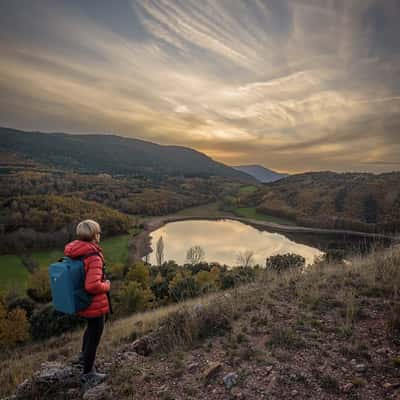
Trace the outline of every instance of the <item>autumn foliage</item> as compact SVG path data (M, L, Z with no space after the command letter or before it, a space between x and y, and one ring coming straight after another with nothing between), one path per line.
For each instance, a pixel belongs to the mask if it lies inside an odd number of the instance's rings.
M242 198L242 202L249 206L256 207L257 212L293 220L300 225L371 232L395 232L400 230L400 173L396 172L376 175L364 173L350 173L316 172L290 176L282 180L268 184Z
M27 319L25 310L18 308L8 310L5 304L4 299L0 299L0 348L5 346L9 346L26 341L29 337L29 324Z

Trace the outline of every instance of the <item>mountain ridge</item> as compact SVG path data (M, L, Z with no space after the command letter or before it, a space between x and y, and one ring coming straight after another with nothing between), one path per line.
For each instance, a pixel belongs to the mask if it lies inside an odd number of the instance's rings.
M260 165L256 164L251 164L249 165L243 165L233 166L233 168L237 170L248 174L252 176L260 182L265 183L273 182L284 178L290 175L285 173L280 173Z
M207 155L189 147L173 145L163 145L152 142L134 138L128 138L113 134L72 134L60 132L54 133L46 133L35 131L28 132L11 128L0 127L0 150L3 151L16 153L22 156L44 164L76 171L93 173L103 172L126 175L137 174L147 176L180 175L191 176L210 176L214 175L254 182L254 178L249 175L214 160Z

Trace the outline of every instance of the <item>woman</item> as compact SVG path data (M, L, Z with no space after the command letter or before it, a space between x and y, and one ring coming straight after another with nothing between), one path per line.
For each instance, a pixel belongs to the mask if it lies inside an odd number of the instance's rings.
M107 375L96 372L94 364L97 348L104 328L105 316L110 310L110 307L107 294L110 289L110 281L104 279L104 259L101 247L99 246L101 231L100 226L96 221L90 220L84 220L78 224L76 229L77 239L67 244L64 251L65 255L72 258L83 258L85 273L85 290L92 295L92 300L90 305L85 309L78 312L78 315L87 319L87 326L83 336L82 347L82 351L78 361L83 365L83 373L80 377L83 384L96 384L101 382L106 379Z

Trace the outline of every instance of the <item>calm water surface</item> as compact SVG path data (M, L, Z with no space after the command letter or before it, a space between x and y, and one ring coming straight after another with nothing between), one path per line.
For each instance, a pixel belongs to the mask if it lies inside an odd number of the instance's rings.
M158 239L162 236L164 243L164 260L174 260L179 264L185 263L187 250L191 247L198 245L202 247L205 252L205 262L216 262L233 266L237 265L237 259L238 253L250 250L254 252L253 262L264 267L266 258L272 255L289 253L295 253L304 256L307 264L313 263L314 258L323 255L321 251L315 248L294 242L281 234L262 231L237 221L227 220L210 221L206 220L189 220L169 223L151 233L153 251L149 256L150 263L157 264L155 250Z

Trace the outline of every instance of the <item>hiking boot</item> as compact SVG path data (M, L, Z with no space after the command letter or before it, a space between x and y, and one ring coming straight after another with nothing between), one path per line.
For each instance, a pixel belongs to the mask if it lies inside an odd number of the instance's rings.
M82 383L84 386L85 390L86 390L91 387L95 386L101 383L105 380L106 380L108 375L103 373L95 372L97 371L93 370L88 373L84 374L82 374L80 378Z

